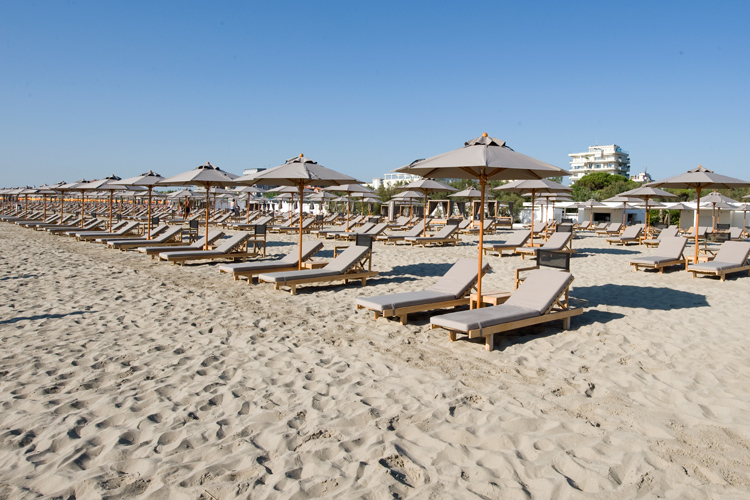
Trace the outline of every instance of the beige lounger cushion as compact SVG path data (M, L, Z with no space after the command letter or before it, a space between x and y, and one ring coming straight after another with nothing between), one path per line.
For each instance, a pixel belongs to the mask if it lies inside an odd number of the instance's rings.
M658 249L658 255L637 257L629 262L633 263L651 265L655 265L664 262L674 261L681 258L687 242L685 238L677 236L678 237L671 237L663 238L660 243Z
M688 267L688 271L692 270L711 271L719 272L743 266L746 264L750 250L750 242L732 241L726 241L721 246L720 250L712 261L692 265Z
M251 262L220 265L219 270L225 272L246 272L256 270L264 270L271 271L276 268L288 268L298 265L298 251L296 249L279 260L268 260L256 262ZM302 261L305 261L323 248L323 243L312 241L304 241L302 245Z
M452 313L431 318L431 323L438 326L462 332L469 331L542 315L550 308L557 298L573 279L571 273L541 269L530 273L526 279L504 304L495 306Z
M485 248L495 250L515 248L523 246L530 237L530 230L520 230L518 231L514 231L511 235L505 242L501 243L495 243L487 245Z
M261 281L280 283L284 283L298 279L325 277L340 275L343 277L344 273L354 266L371 251L370 247L352 245L327 265L320 269L293 271L264 274L260 274L257 278Z

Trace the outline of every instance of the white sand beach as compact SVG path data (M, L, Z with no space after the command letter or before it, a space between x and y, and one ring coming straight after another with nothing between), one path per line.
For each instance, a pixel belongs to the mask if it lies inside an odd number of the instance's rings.
M476 257L476 236L455 248L374 247L373 268L382 274L363 287L356 283L300 288L294 297L267 284L250 285L219 274L217 264L179 266L2 223L0 235L0 498L97 499L101 498L206 499L253 498L462 498L545 499L612 498L737 499L750 497L750 314L750 277L739 273L722 282L714 278L691 279L687 272L633 272L627 264L631 256L654 253L656 249L609 247L603 239L588 235L574 241L572 303L586 309L565 332L556 322L495 338L495 350L487 353L482 342L463 340L451 343L445 330L429 329L429 314L413 315L406 326L354 308L355 297L427 288L460 257ZM513 290L513 270L532 263L515 257L487 257L494 270L485 277L483 290ZM271 235L268 254L277 255L293 250L297 235ZM327 241L322 257L331 257L333 242Z

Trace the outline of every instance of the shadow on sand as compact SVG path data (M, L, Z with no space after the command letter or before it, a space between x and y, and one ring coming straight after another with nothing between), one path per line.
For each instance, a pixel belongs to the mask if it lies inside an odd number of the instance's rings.
M81 315L85 313L95 313L98 311L92 310L90 311L77 311L69 313L61 314L45 314L30 316L25 316L17 317L6 320L0 321L0 325L7 324L12 324L21 321L31 321L47 319L57 319L69 316L77 315Z
M575 298L586 301L585 307L595 308L599 305L604 305L655 310L667 310L700 307L705 307L709 305L704 295L661 287L645 287L626 285L605 284L600 286L580 287L575 287L571 293Z
M630 250L623 248L619 247L605 248L591 248L579 247L574 255L577 256L592 254L624 255L640 255L641 252L634 250Z

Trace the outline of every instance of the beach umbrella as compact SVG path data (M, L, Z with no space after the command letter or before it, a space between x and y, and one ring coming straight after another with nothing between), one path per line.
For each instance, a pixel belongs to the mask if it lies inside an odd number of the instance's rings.
M569 175L567 171L514 151L503 141L490 137L486 133L481 136L467 141L464 147L423 160L418 160L407 166L395 170L399 172L415 174L427 178L467 178L479 180L481 206L484 207L486 186L488 181L495 180L537 179ZM480 221L478 251L478 270L477 297L478 307L482 307L482 267L484 228L484 209L480 213Z
M324 188L325 191L330 191L342 193L346 193L348 195L354 195L355 193L359 193L369 195L375 194L375 191L368 187L355 183L349 183L336 186L332 186ZM347 201L347 212L346 227L348 227L349 221L349 204Z
M415 191L403 191L405 192L398 193L392 196L391 200L401 201L409 203L409 217L411 218L413 215L413 201L422 199L422 195Z
M696 218L695 247L694 262L698 262L698 254L699 250L698 237L698 231L700 215L700 202L702 189L729 189L750 186L749 182L734 178L718 174L699 165L699 167L682 174L646 184L646 186L680 189L695 189L697 201L696 206Z
M716 232L716 225L720 219L720 212L722 209L727 210L733 210L736 206L722 201L718 202L706 203L703 206L712 208L712 217L713 215L712 224L712 230Z
M252 195L259 195L264 192L263 190L258 188L254 186L242 186L234 190L245 195L246 203L246 223L250 222L249 221L250 215L250 199Z
M651 238L651 234L649 222L649 203L652 198L676 198L676 195L648 185L646 186L642 186L619 194L625 197L637 198L645 202L646 224L645 234L647 238Z
M457 191L455 188L431 179L423 178L411 182L405 185L399 186L395 189L406 191L415 191L421 193L424 200L425 212L423 222L423 236L426 236L426 224L428 205L428 193L439 191L446 191L453 192Z
M61 221L64 217L64 209L65 197L66 193L70 193L80 185L88 181L77 181L79 182L66 183L62 183L58 185L53 189L57 192L61 192L61 201L60 203ZM83 215L81 218L83 219Z
M514 181L498 187L494 188L495 191L503 191L521 193L526 193L525 196L530 196L532 200L531 203L531 229L530 246L533 247L534 221L534 202L535 196L543 194L570 193L572 189L563 185L545 178L546 179L527 179Z
M252 185L256 184L269 185L296 186L299 194L300 207L299 228L299 252L298 269L302 269L302 245L303 225L302 208L304 197L304 186L325 187L359 183L354 178L327 168L310 159L306 158L301 154L299 156L289 159L282 165L246 176L241 177L235 180L235 185Z
M719 204L723 204L723 208L735 208L732 206L727 207L728 204L739 204L739 202L721 194L717 191L713 191L707 195L702 198L703 202L710 204L712 208L712 228L715 232L716 228L717 219L716 214L716 210Z
M122 179L118 176L112 173L111 175L99 180L93 181L87 184L86 189L93 189L109 191L109 227L112 227L113 211L113 199L115 191L123 189L125 186L118 184Z
M669 211L670 210L679 210L680 212L680 216L678 224L678 227L681 227L682 223L682 212L685 210L689 210L693 211L696 209L692 206L684 203L674 203L668 206Z
M47 206L47 196L56 194L54 189L58 186L62 184L62 183L52 185L44 185L38 188L39 192L43 197L43 219L46 220Z
M577 203L577 208L589 208L590 212L590 224L593 223L593 208L598 207L606 207L608 206L592 198L584 202Z
M208 251L208 240L210 212L210 197L211 189L235 185L234 181L238 176L222 170L218 167L214 166L208 162L189 171L181 173L163 180L157 184L164 186L198 186L206 190L206 211L205 228L206 240L204 249Z
M743 213L743 223L742 232L745 233L746 223L746 215L747 211L750 211L750 204L744 203L737 207L733 209L736 211L742 211ZM750 198L750 194L749 196L743 197L744 198Z
M471 206L471 219L473 223L475 217L473 200L481 197L481 192L472 186L468 188L450 195L448 197L463 198L467 198L472 201Z
M148 195L147 220L147 239L151 240L151 216L152 194L153 188L166 179L149 169L149 171L138 176L119 181L117 185L126 187L131 186L135 186L146 187Z
M19 193L19 194L25 197L24 219L28 217L28 198L30 194L34 194L38 193L38 190L29 186L24 187Z
M623 210L622 221L622 225L625 226L626 222L625 220L627 208L635 208L627 206L640 200L637 198L623 196L620 194L607 199L603 200L604 202L613 203L621 203L623 204L621 208Z

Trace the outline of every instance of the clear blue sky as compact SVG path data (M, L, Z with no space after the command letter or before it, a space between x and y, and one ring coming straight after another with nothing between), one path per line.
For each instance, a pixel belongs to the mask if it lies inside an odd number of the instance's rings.
M631 154L632 174L647 168L657 180L701 165L724 174L749 179L747 146L749 110L750 1L585 2L416 2L303 1L295 2L87 1L6 1L0 2L0 187L99 178L114 172L125 179L151 169L166 177L209 161L235 174L246 168L275 166L300 152L324 165L366 181L407 163L463 146L463 142L486 132L507 142L515 150L568 169L568 153L586 150L589 145L616 143Z

